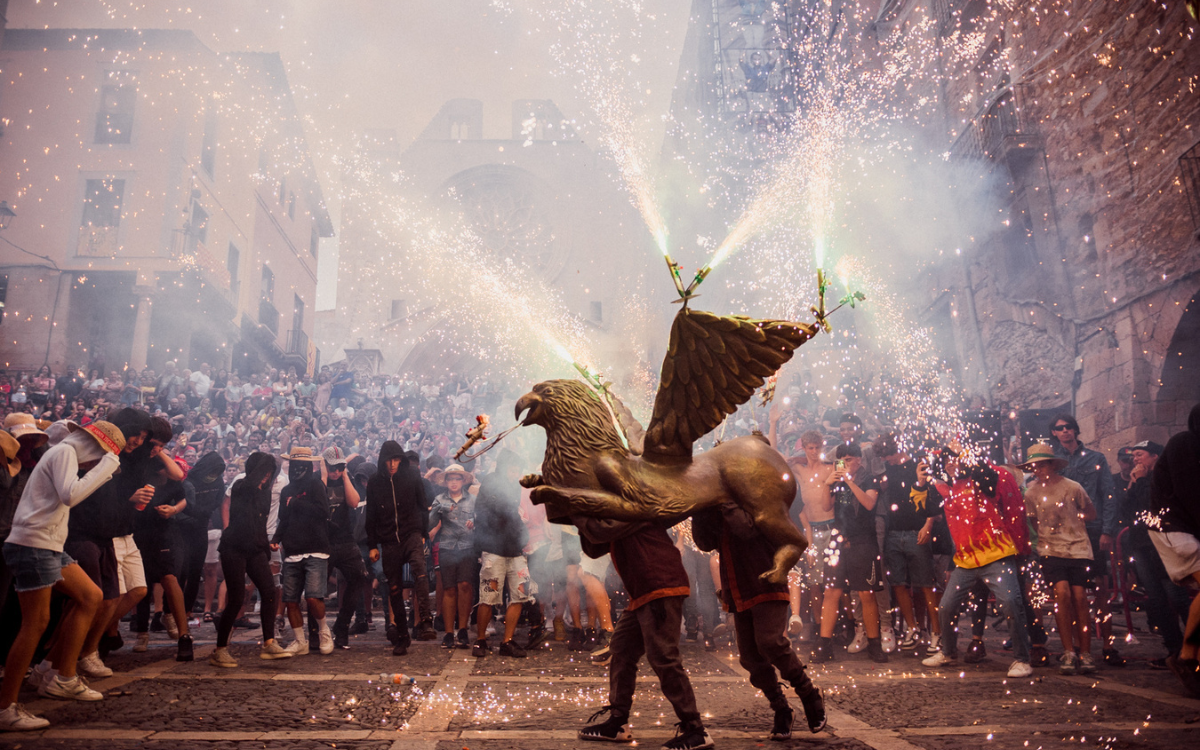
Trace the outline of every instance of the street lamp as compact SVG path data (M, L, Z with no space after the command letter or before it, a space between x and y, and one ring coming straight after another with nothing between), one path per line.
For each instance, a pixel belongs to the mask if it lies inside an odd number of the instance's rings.
M15 212L11 209L6 201L0 201L0 231L6 229L9 225L12 219L16 216Z

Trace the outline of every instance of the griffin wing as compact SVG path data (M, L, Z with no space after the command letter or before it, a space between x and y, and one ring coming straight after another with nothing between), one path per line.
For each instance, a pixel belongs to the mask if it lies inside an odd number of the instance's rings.
M693 443L713 429L726 417L751 398L757 388L793 356L793 351L816 334L816 327L808 324L774 320L755 320L740 316L721 316L684 307L675 317L657 391L652 419L645 435L644 453L649 455L690 457Z

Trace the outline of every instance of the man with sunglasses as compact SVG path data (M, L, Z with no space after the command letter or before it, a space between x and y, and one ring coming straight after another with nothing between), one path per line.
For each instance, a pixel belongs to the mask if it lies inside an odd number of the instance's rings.
M1051 443L1056 456L1068 462L1061 475L1080 484L1085 490L1096 509L1095 517L1085 523L1093 551L1093 561L1091 569L1091 587L1095 592L1095 607L1100 624L1105 664L1112 666L1124 666L1126 662L1116 648L1112 632L1112 619L1109 606L1110 592L1108 583L1109 559L1118 530L1118 507L1114 500L1112 476L1105 454L1086 448L1079 439L1080 430L1077 421L1070 414L1059 414L1050 422Z

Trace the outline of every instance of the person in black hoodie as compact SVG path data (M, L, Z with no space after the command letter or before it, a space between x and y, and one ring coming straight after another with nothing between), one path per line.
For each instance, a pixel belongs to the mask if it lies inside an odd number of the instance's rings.
M188 505L175 519L177 533L183 549L183 567L177 571L184 598L184 608L187 613L192 612L199 593L201 577L208 548L208 525L213 513L219 509L224 499L225 491L224 479L225 461L217 452L210 452L201 457L187 474L184 484L191 487Z
M429 608L429 587L424 551L426 541L424 489L418 476L407 468L408 460L399 444L389 440L381 446L377 471L367 485L367 506L365 523L371 563L379 559L381 549L384 574L388 582L389 598L394 613L397 633L393 646L393 655L405 655L411 640L402 596L403 566L408 563L415 584L414 601L419 640L432 640L436 637Z
M472 650L473 656L482 657L490 653L485 631L491 621L493 607L502 604L504 588L507 583L510 598L504 622L504 637L498 653L503 656L523 657L527 654L513 639L523 605L534 600L525 549L529 537L528 530L519 513L521 494L517 481L520 475L519 456L506 448L500 453L495 471L483 479L476 502L474 543L476 552L480 554L482 564L479 587L479 605L477 613L477 639Z
M1164 448L1151 476L1151 510L1160 520L1159 528L1150 530L1149 535L1160 556L1166 571L1174 583L1195 589L1200 583L1200 403L1191 409L1188 421L1188 429L1171 437ZM1168 664L1192 695L1200 697L1200 662L1197 657L1200 646L1200 596L1192 598L1179 654L1168 657Z
M354 535L356 510L360 501L360 496L347 469L347 460L341 449L334 446L325 450L322 455L326 477L325 486L329 503L329 535L331 547L330 568L340 572L344 583L339 594L339 611L333 627L334 644L335 648L349 649L349 627L361 589L366 580L367 572Z
M282 545L282 596L288 619L297 639L286 648L295 655L306 655L310 650L299 605L302 592L306 600L309 617L316 620L319 630L319 649L321 654L330 654L334 648L332 634L325 618L325 599L328 582L328 566L331 548L328 525L329 507L325 484L315 470L315 462L322 460L307 447L294 447L291 453L283 458L289 462L289 484L281 491L279 505L279 522L272 541Z
M279 546L270 542L267 533L267 522L271 506L271 489L278 466L274 457L257 451L246 458L246 475L231 487L227 524L223 531L219 547L222 570L228 584L225 605L218 622L216 648L208 662L215 667L230 668L238 666L228 651L229 638L244 601L246 591L243 582L248 575L259 593L261 624L264 638L259 657L266 660L289 658L293 655L279 646L275 639L276 590L270 566L270 553Z

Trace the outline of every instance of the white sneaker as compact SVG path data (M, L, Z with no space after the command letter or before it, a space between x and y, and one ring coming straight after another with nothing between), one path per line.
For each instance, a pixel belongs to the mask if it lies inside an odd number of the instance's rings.
M800 634L803 627L803 622L798 616L792 615L789 620L788 629L788 634L791 636L796 636Z
M231 655L227 647L218 647L213 651L208 660L209 664L215 667L226 668L236 668L238 664Z
M294 656L307 655L309 652L309 646L306 639L298 639L289 644L284 650L288 653Z
M172 614L168 613L164 613L161 620L169 636L173 640L178 640L180 634L175 620Z
M863 626L860 624L856 626L855 636L853 640L847 648L848 653L854 654L863 651L867 646L867 637Z
M259 658L265 660L270 660L290 658L295 654L280 646L276 640L273 639L263 644L260 651Z
M923 660L922 665L929 667L940 667L956 663L956 659L950 657L939 651L939 652Z
M113 676L113 670L104 665L97 651L80 658L77 662L77 671L90 679L101 679Z
M56 675L54 679L47 682L37 693L42 696L66 700L99 701L104 697L101 693L88 687L86 679L80 676L65 680L60 675Z
M45 667L40 663L32 668L26 679L27 685L36 691L40 691L46 682L53 679L57 675L57 671L48 665Z
M148 650L149 640L149 633L138 633L136 643L132 648L132 651L138 653L146 652Z
M927 648L928 653L932 654L940 652L940 635L932 634L929 637Z
M1028 662L1014 661L1011 665L1006 675L1011 678L1022 678L1031 676L1033 672L1031 665Z
M0 731L28 731L40 729L49 726L50 722L43 718L35 716L26 710L21 703L12 703L6 708L0 711Z
M897 649L895 635L893 628L889 626L883 626L881 629L881 644L882 648L885 653L894 653Z
M323 655L328 655L332 653L334 649L334 643L331 631L327 629L319 631L319 652Z
M920 639L920 632L915 628L907 628L899 645L900 650L905 651L914 649L918 646Z

